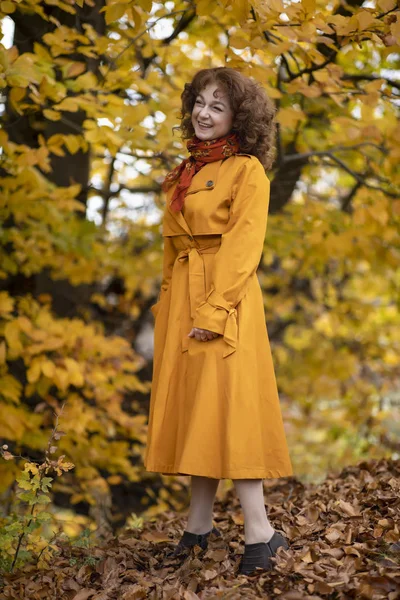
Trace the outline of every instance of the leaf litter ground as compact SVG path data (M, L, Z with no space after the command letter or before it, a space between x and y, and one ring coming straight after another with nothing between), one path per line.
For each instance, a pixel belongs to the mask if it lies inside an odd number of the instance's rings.
M59 551L49 568L40 570L31 567L4 577L0 589L0 599L93 600L167 600L225 599L238 600L255 598L289 600L395 600L400 598L400 460L373 460L346 468L339 474L330 474L320 485L303 484L294 477L264 481L265 499L269 517L274 527L288 538L290 550L278 549L273 571L259 570L251 576L240 575L237 571L244 548L244 538L242 512L234 490L230 490L223 501L215 501L214 523L223 535L221 539L210 535L208 548L205 553L198 545L179 558L170 556L186 526L186 517L170 512L160 515L155 522L145 522L143 529L126 531L89 550L59 543Z

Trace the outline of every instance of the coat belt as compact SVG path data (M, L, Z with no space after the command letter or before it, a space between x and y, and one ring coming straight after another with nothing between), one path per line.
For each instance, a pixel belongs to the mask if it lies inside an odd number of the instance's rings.
M197 307L206 301L213 307L225 309L228 313L224 331L223 338L228 347L224 352L223 357L230 355L236 350L237 332L237 313L236 309L229 305L220 294L218 294L212 289L206 298L205 265L201 254L214 254L218 252L220 245L198 247L190 246L179 252L176 260L180 262L188 260L189 274L190 315L194 320ZM182 338L182 352L188 351L188 331Z

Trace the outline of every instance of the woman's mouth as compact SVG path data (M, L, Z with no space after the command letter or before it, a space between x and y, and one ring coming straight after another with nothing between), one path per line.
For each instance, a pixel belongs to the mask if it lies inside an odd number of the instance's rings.
M202 129L207 129L211 128L211 125L206 125L199 122L198 123L199 127Z

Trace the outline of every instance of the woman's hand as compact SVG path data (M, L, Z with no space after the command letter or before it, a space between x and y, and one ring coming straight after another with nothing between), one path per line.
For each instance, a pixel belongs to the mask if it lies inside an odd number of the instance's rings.
M219 336L221 334L216 333L206 329L194 328L193 327L188 335L188 337L194 337L199 341L207 341L215 338Z

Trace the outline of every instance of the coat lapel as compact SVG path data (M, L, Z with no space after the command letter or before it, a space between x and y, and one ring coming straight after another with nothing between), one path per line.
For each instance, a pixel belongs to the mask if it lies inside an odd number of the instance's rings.
M217 183L219 169L224 159L206 164L193 178L185 196L202 190L209 191L213 190ZM166 192L166 200L167 208L164 219L164 235L181 235L183 231L189 235L192 235L190 228L181 211L173 211L170 206L171 199L176 186L175 184Z

